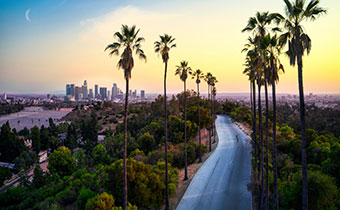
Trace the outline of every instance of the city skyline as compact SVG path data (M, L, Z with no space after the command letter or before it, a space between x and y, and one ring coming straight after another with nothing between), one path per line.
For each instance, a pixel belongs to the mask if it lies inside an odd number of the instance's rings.
M92 86L88 86L87 80L84 80L83 85L79 86L73 83L66 84L66 87L64 97L65 95L64 100L67 101L75 101L90 100L99 99L105 101L110 101L121 100L124 98L123 91L118 87L116 83L113 83L111 90L110 91L110 87L99 86L98 84L94 84L93 88L90 87ZM130 89L129 92L129 96L131 96L133 100L134 99L142 99L142 100L146 98L145 94L145 90L140 90L140 94L137 93L137 89ZM4 93L5 97L6 93Z
M147 40L141 45L149 59L146 64L136 58L130 84L132 89L144 89L149 93L162 93L163 66L161 58L153 52L153 42L158 39L158 34L169 33L175 37L177 45L170 54L168 80L168 92L173 93L182 91L181 81L174 74L176 65L183 59L188 60L190 66L194 69L199 68L205 72L211 71L218 79L217 92L230 93L236 92L241 93L248 92L248 79L242 75L244 56L240 51L249 34L241 33L241 29L246 25L249 14L255 15L255 11L270 11L284 13L284 1L276 1L264 0L253 2L249 0L242 2L228 2L217 0L206 2L202 1L170 2L160 1L153 3L147 0L137 1L108 2L80 1L23 2L3 1L0 10L0 25L4 32L0 41L0 92L15 93L52 93L61 91L65 83L81 83L85 78L95 82L91 85L98 83L108 87L113 80L120 86L124 85L123 71L116 69L117 58L110 59L104 51L105 46L113 41L112 34L120 30L121 24L135 25L141 29L140 34ZM305 28L312 40L312 50L310 55L304 57L304 84L306 92L332 94L340 93L340 61L337 57L337 50L340 46L337 35L340 31L340 26L336 23L340 18L338 11L340 4L339 0L330 0L324 3L328 10L328 14L321 17L316 23L305 23ZM297 94L297 70L289 65L288 58L282 55L281 59L285 67L285 74L280 76L280 82L277 88L279 93ZM188 81L188 89L195 89L195 81ZM30 22L25 17L25 12L30 9ZM202 92L206 92L206 85L202 84ZM330 32L325 36L324 31Z

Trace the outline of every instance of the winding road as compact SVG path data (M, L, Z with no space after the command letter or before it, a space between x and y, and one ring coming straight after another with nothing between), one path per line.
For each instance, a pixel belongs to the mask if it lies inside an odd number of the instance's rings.
M192 180L177 208L177 210L247 210L251 210L251 194L247 189L247 185L250 181L251 169L251 147L249 137L244 133L231 121L229 117L218 115L216 121L216 130L218 135L219 141L216 149L200 168ZM239 140L235 139L237 134Z

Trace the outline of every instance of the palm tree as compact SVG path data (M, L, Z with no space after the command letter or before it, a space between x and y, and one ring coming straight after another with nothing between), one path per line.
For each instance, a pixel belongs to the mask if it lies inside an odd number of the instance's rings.
M209 71L207 74L206 72L205 78L204 78L207 83L208 87L208 103L210 99L210 90L211 86L210 86L212 74ZM210 122L210 118L209 120L208 132L209 144L209 152L211 152L211 135ZM210 114L211 116L211 113Z
M248 42L249 43L245 44L245 48L240 52L247 52L245 63L246 68L244 69L243 73L248 75L248 76L250 83L252 95L252 114L253 112L252 119L252 127L253 133L252 135L254 143L253 145L254 149L255 163L255 177L257 177L258 169L258 164L257 157L258 159L257 146L257 133L256 106L256 88L255 84L257 67L258 67L258 55L256 47L256 43L254 39L250 37L249 36L248 41Z
M166 203L166 210L170 209L169 208L168 183L168 166L167 145L168 138L167 111L167 100L166 87L167 67L168 62L169 58L169 52L171 48L176 47L176 44L174 43L175 39L171 36L167 34L162 35L158 36L160 37L160 41L158 41L154 42L155 47L154 45L155 52L160 54L162 57L163 63L165 64L164 79L164 108L165 116L164 114L165 121L164 119L165 135L165 183L166 187L165 191Z
M285 4L285 8L286 16L284 24L286 31L280 38L283 46L288 42L288 49L287 54L290 59L290 65L295 66L296 63L298 66L298 77L299 89L300 109L301 132L302 150L302 210L308 210L308 194L307 171L306 137L305 124L305 117L304 94L303 85L302 64L303 66L302 57L305 52L310 53L311 47L311 40L309 36L305 33L301 24L304 21L310 20L314 20L321 15L327 13L326 9L319 7L319 0L310 0L308 4L306 0L296 0L294 1L284 0Z
M212 94L213 98L212 102L213 106L213 113L216 117L216 109L215 111L216 107L215 108L216 103L215 105L217 90L215 84L214 84L212 88ZM216 130L215 119L214 122L213 131L214 135L214 139L213 143L217 142L216 141ZM216 82L217 84L217 79Z
M123 209L126 210L127 208L127 170L126 166L127 146L127 128L128 102L129 84L129 80L131 77L131 72L134 66L134 61L132 53L134 52L138 55L140 59L146 60L146 56L141 48L141 43L145 39L142 37L138 37L138 32L139 34L140 29L136 30L136 26L134 25L130 27L126 25L122 25L121 31L114 34L115 41L107 46L104 51L109 50L109 55L111 56L115 55L120 57L117 65L119 70L121 67L124 71L124 77L126 81L125 104L124 111L125 109L124 124L124 151L123 158L124 180L124 194ZM119 50L123 47L123 52L119 55Z
M198 122L199 144L199 162L202 162L202 158L201 143L201 128L200 111L200 93L199 86L202 78L203 79L204 79L204 75L202 71L199 69L195 70L197 71L192 71L188 72L192 75L192 79L196 79L197 88L198 100L197 106L198 112Z
M210 83L211 89L211 112L210 110L211 117L213 120L213 116L212 116L214 112L214 94L215 84L218 82L215 76L212 76L211 79ZM215 130L214 132L215 124L215 119L211 125L211 132L213 137L214 135L214 139L213 143L217 142L215 140Z
M283 18L280 14L276 13L262 12L257 12L255 16L256 17L251 17L249 18L247 26L241 32L252 31L257 38L254 38L258 41L265 36L269 29L270 29L275 32L280 30L281 29L277 27L269 28L269 26L274 20L278 25L282 19ZM263 140L262 121L261 98L261 87L263 82L262 80L262 76L265 70L265 65L263 65L263 73L258 73L257 79L259 100L258 103L259 121L260 143L260 174L259 172L261 183L261 192L260 207L262 210L262 204L264 197L264 192L263 185L264 187L263 172L264 155L263 152ZM264 55L262 55L262 61L264 61Z
M276 158L277 156L276 135L276 84L279 80L278 72L280 71L284 72L284 68L279 59L279 57L281 53L281 46L278 39L276 35L270 39L269 48L269 55L270 75L268 79L268 84L272 85L272 95L273 117L273 147L272 151L273 173L273 185L274 209L277 210L279 209L278 197L277 178L277 162Z
M186 80L188 76L188 72L192 71L190 70L192 69L188 66L188 62L187 61L183 61L179 64L181 65L176 66L177 69L176 70L175 75L179 75L180 79L183 81L184 85L184 135L185 153L185 161L184 159L185 167L185 175L184 180L186 180L188 179L187 170L187 128L186 109Z

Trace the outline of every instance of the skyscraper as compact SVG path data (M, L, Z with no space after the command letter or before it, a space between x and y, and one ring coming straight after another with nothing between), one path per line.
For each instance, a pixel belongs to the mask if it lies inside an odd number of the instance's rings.
M97 98L98 98L98 85L96 83L95 88L95 93L94 97Z
M133 98L137 98L137 90L135 90L132 95Z
M141 90L141 99L145 99L145 90Z
M86 99L88 98L87 81L85 79L84 81L84 85L83 83L82 90L83 98Z
M111 93L109 89L108 91L107 100L111 100L112 96L111 98Z
M66 96L71 95L71 86L72 85L68 84L66 86Z
M76 86L75 89L75 99L76 101L81 100L83 96L82 92L82 88L78 86Z
M94 95L93 94L93 89L89 89L89 99L93 99Z
M117 84L115 83L114 83L112 89L112 101L115 97L116 99L119 93L118 92Z
M72 84L70 86L70 95L74 97L75 97L75 86L76 85Z
M101 99L103 100L107 99L107 88L105 87L100 87L100 91Z

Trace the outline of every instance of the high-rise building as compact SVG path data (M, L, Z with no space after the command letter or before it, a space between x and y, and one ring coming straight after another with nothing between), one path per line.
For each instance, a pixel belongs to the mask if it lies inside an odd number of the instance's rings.
M107 100L111 100L111 94L110 96L111 93L109 89L108 91Z
M133 98L137 98L137 90L135 90L132 95Z
M70 95L74 97L75 97L75 86L76 85L72 84L70 86Z
M129 96L133 95L132 94L132 90L129 90Z
M7 95L4 91L3 98L3 100L7 100Z
M101 99L103 100L107 99L107 88L105 87L100 87L100 91Z
M93 99L94 95L93 94L93 89L89 89L89 99Z
M66 86L66 96L71 95L71 86L72 85L68 84Z
M82 92L82 88L78 86L76 86L75 89L75 99L76 101L81 100L83 96Z
M116 99L118 95L118 90L117 85L118 84L114 83L112 89L112 101L115 97Z
M87 82L88 81L84 80L84 85L83 83L82 90L83 98L86 99L88 98L88 95Z
M145 90L141 90L141 99L145 99Z
M97 98L98 98L98 85L96 83L95 88L95 93L94 97Z

